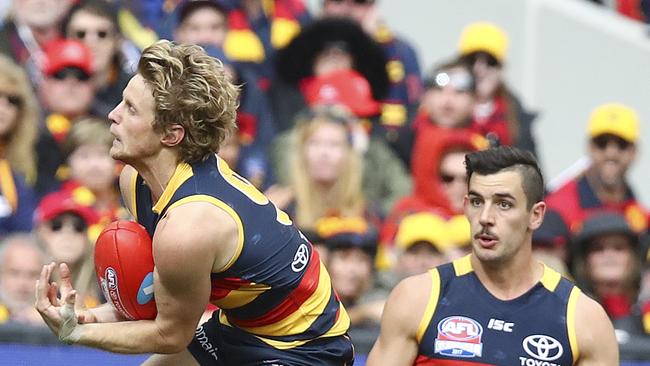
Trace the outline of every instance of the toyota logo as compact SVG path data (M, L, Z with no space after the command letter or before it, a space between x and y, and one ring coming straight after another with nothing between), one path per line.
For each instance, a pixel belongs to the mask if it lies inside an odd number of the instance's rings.
M555 339L549 336L543 335L530 335L523 340L523 349L531 356L543 361L552 361L561 357L563 353L562 345Z
M309 252L308 248L306 244L302 243L298 248L294 256L293 263L292 261L291 267L294 272L299 272L303 270L306 266L308 262L308 256Z

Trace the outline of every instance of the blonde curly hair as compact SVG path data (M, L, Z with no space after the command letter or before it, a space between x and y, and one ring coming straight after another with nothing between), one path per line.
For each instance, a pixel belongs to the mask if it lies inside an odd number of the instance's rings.
M203 160L210 154L216 153L224 140L236 127L236 112L238 105L239 88L230 82L220 61L207 55L201 47L194 45L178 45L166 40L160 40L144 50L138 65L138 71L152 91L155 102L155 114L153 126L157 132L165 132L173 125L181 125L185 130L185 136L179 145L179 159L184 162Z
M0 54L0 91L12 93L20 97L21 102L14 126L7 136L0 137L0 145L4 146L4 156L9 162L11 167L25 176L28 182L33 182L36 177L36 156L34 150L34 146L37 136L38 117L40 113L38 105L26 72L18 65L9 58Z

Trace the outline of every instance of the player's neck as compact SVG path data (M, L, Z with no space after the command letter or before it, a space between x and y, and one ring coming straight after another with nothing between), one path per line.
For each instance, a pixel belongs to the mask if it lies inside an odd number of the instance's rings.
M501 300L509 300L514 299L522 295L532 288L541 278L545 268L536 260L532 256L529 249L522 248L523 252L517 254L508 260L497 263L490 263L482 262L473 254L471 258L472 262L472 266L477 276L483 285L492 295Z
M174 173L178 164L176 153L175 154L170 151L164 150L157 155L139 162L131 164L143 178L151 192L154 202L158 200L161 196Z

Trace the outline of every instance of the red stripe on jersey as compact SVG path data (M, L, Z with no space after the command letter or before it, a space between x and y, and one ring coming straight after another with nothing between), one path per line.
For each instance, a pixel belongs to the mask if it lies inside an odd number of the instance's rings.
M422 355L418 355L414 363L414 366L494 366L494 365L483 363L471 362L455 360L437 359L432 359Z
M308 299L312 296L318 287L320 274L320 262L318 252L312 246L312 252L309 264L303 276L299 285L287 296L285 300L263 315L259 317L251 319L240 319L229 317L228 320L237 326L250 328L263 326L275 323L283 319L297 310Z
M236 290L247 285L252 282L238 278L224 278L222 279L212 279L212 287L210 300L212 301L222 299L226 297L232 290Z

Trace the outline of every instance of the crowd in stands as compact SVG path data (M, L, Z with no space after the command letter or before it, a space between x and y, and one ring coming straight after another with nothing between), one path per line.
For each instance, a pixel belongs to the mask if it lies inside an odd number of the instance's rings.
M391 29L375 0L321 0L318 9L309 10L302 0L49 0L45 1L13 0L0 27L0 327L21 324L31 327L46 327L33 308L34 285L44 262L68 262L85 306L91 307L106 301L93 272L93 244L102 227L117 219L134 219L120 197L117 180L123 164L109 157L113 142L108 114L122 99L122 90L133 74L140 50L160 38L201 45L208 54L219 59L241 91L236 130L216 153L289 215L319 251L337 292L353 322L350 333L359 354L367 353L376 338L386 295L400 280L469 253L471 239L463 208L467 185L463 155L493 146L510 145L537 153L533 127L537 113L527 109L504 80L509 38L497 23L469 23L458 37L458 47L434 65L419 65L415 49ZM576 282L603 306L614 323L621 344L631 337L650 337L650 211L637 198L627 176L637 154L643 120L622 100L593 106L593 114L584 116L584 135L570 138L584 139L589 165L545 196L549 209L542 227L534 233L533 244L537 258ZM618 1L615 8L626 16L642 21L650 19L650 1Z

